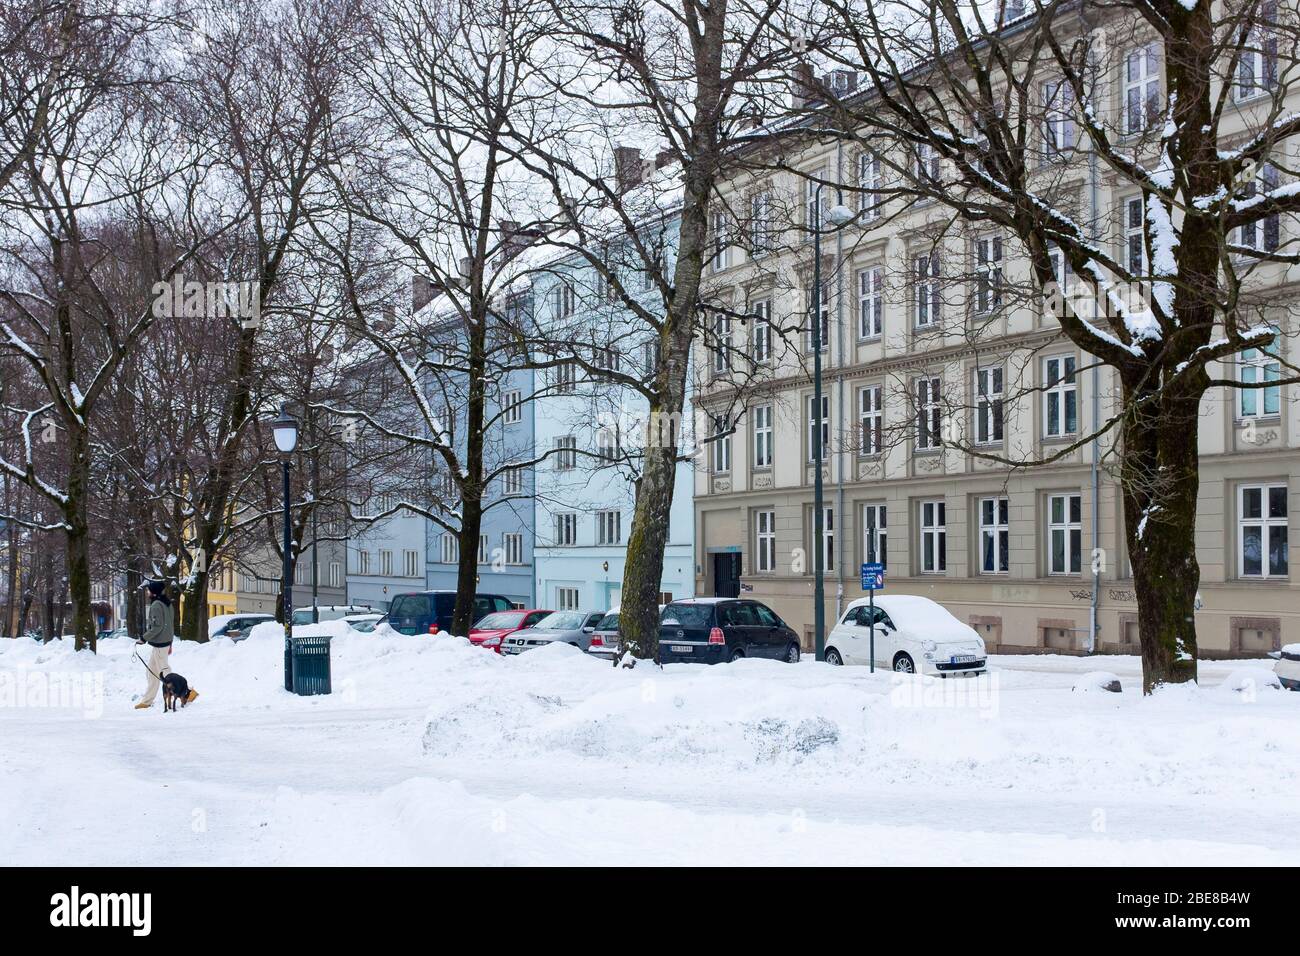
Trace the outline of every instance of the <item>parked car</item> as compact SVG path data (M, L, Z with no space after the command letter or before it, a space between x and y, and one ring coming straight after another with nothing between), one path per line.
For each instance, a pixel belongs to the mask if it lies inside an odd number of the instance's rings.
M556 611L549 614L535 625L515 632L502 643L502 652L506 654L518 654L536 647L559 641L570 644L583 650L587 649L597 625L607 613L599 610L583 610L579 611Z
M348 615L341 619L354 631L361 633L372 633L384 618L384 614L377 612L369 612Z
M732 598L696 598L672 602L663 609L660 622L659 651L661 663L680 662L716 663L733 661L745 657L767 658L797 663L800 655L799 637L771 609L758 601Z
M622 645L621 632L619 628L619 608L614 608L609 611L596 626L587 649L588 653L607 660L611 660L622 655ZM658 608L661 615L665 605L660 604Z
M920 673L938 676L974 676L987 671L987 655L984 642L974 630L931 599L912 595L889 595L875 598L874 619L868 597L852 601L827 638L825 655L827 662L834 664L870 664L871 629L874 620L875 664L902 673Z
M373 613L380 614L368 605L321 605L316 607L317 619L313 622L313 608L309 606L296 608L293 613L292 621L293 625L297 626L343 619L348 616L358 614Z
M406 593L395 596L389 608L387 624L393 629L404 634L438 634L450 631L455 604L456 592L449 590L437 590ZM475 606L471 624L490 613L512 609L512 603L504 596L492 594L480 594L475 596Z
M1273 656L1277 657L1274 672L1283 686L1291 691L1300 691L1300 644L1288 644Z
M252 629L258 624L268 622L274 622L274 615L263 613L238 613L227 615L219 615L208 619L209 640L221 637L226 637L233 641L239 641L248 637Z
M524 628L531 628L553 612L549 610L539 609L524 609L522 610L495 611L480 619L471 630L469 639L473 645L490 648L500 655L503 640L510 635Z

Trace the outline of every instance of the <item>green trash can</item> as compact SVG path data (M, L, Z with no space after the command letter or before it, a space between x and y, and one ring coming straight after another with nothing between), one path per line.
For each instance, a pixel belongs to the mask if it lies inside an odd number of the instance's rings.
M328 694L332 692L331 681L330 636L311 636L307 637L295 637L290 640L290 670L286 688L301 696Z

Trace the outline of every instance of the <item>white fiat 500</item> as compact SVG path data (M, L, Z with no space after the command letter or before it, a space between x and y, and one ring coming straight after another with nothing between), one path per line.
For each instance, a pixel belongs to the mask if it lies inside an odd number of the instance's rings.
M904 673L919 673L942 677L979 675L987 670L987 656L984 643L974 629L958 620L942 606L925 597L908 595L876 596L874 612L874 641L876 666ZM870 664L872 611L868 597L851 603L826 640L825 660L832 664Z

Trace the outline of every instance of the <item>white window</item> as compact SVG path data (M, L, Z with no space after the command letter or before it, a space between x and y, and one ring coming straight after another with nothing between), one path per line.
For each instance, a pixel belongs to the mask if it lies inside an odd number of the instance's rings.
M384 576L391 576L393 573L393 552L390 550L379 550L379 562L380 568L379 573Z
M1153 42L1129 52L1125 57L1124 74L1124 129L1126 133L1132 134L1141 132L1159 119L1162 107L1159 45Z
M980 444L989 444L1000 443L1003 439L1003 368L999 366L976 368L976 441Z
M459 562L459 543L457 538L454 534L448 533L441 534L441 562L445 564L455 564Z
M946 572L946 505L943 500L937 501L925 501L920 503L921 572L934 574Z
M419 555L418 551L408 549L403 551L404 557L404 575L407 577L417 577L421 576L419 564Z
M805 182L805 200L804 219L805 225L810 232L822 222L827 202L826 187L819 187L826 174L825 170L819 169L808 174L809 178ZM821 207L817 208L819 194L821 199Z
M576 308L576 293L573 285L568 281L560 281L554 288L552 292L552 302L555 315L559 318L566 318L572 316Z
M936 250L913 257L913 289L914 323L917 328L930 327L939 321L941 311L940 290L940 272L939 257Z
M1275 28L1278 20L1278 7L1275 0L1263 0L1250 16L1251 21L1242 27L1243 41L1234 88L1234 97L1238 102L1266 94L1276 89L1278 82L1279 45L1278 34Z
M658 371L659 365L659 353L658 342L654 339L650 339L644 343L642 348L643 362L642 362L647 378L651 377Z
M1059 246L1053 245L1049 247L1048 253L1051 264L1053 279L1056 284L1061 295L1068 296L1070 292L1072 273L1069 261Z
M600 347L593 349L593 365L597 368L611 372L617 372L620 368L620 356L617 348L610 347Z
M916 449L932 449L941 447L942 443L941 379L937 377L927 377L916 381Z
M757 572L774 572L776 568L776 551L775 512L768 510L755 512L756 531Z
M478 542L478 547L476 561L478 565L485 565L489 563L489 544L488 535L484 534L480 534Z
M760 405L753 408L754 454L754 460L753 464L756 469L771 467L773 459L773 405Z
M566 587L558 587L556 591L557 599L557 609L563 611L571 611L578 610L580 599L580 593L578 588Z
M883 325L883 300L884 272L883 267L875 266L858 271L858 334L861 340L881 336Z
M1239 573L1241 577L1262 578L1279 578L1288 576L1289 566L1288 541L1288 490L1285 484L1243 486L1239 490Z
M978 505L979 509L981 568L982 573L1003 573L1009 571L1009 501L1007 497L980 498Z
M830 298L828 282L822 281L820 295L815 297L820 301L814 303L814 288L810 287L807 294L807 313L809 317L807 326L806 349L810 352L819 346L822 351L829 351ZM814 326L813 318L815 306L821 321Z
M940 179L940 155L930 143L921 143L916 146L914 151L915 161L914 173L919 182L924 186L937 186Z
M511 466L504 469L503 474L503 489L505 494L509 496L519 495L523 494L524 486L524 468Z
M358 551L358 573L362 575L369 575L371 563L369 551L365 550Z
M716 474L726 473L730 471L731 461L731 427L729 416L725 415L712 416L711 455L712 471Z
M597 512L598 544L605 545L618 545L621 541L621 512L617 510L609 510Z
M523 535L519 533L504 533L502 537L505 563L509 565L518 565L523 564Z
M1245 350L1238 356L1238 380L1242 385L1251 386L1238 389L1238 417L1242 419L1278 415L1280 411L1280 385L1261 384L1280 380L1280 363L1275 344L1266 348Z
M522 393L518 390L511 390L504 393L503 400L502 419L505 424L514 424L522 421Z
M729 251L727 215L723 210L712 213L712 236L713 246L712 271L716 273L725 270L729 264Z
M571 362L563 362L553 368L554 380L554 391L558 394L569 394L574 392L576 383L576 365Z
M577 532L577 513L559 513L554 516L555 528L555 545L560 546L572 546L576 544Z
M860 455L876 455L882 451L883 414L883 385L872 385L858 389L860 428Z
M1047 437L1059 437L1076 434L1078 430L1077 411L1077 391L1075 361L1073 356L1048 357L1044 362L1044 432Z
M621 458L621 443L617 426L607 424L599 429L597 435L597 447L596 452L598 460L604 464L616 463Z
M865 562L882 564L887 567L887 512L885 504L869 504L863 506L863 558Z
M1255 251L1273 252L1277 250L1280 244L1280 214L1271 214L1259 220L1244 224L1235 231L1234 241L1236 245ZM1270 193L1277 189L1280 184L1280 175L1277 167L1270 163L1265 163L1256 178L1243 186L1240 193L1245 200L1259 196L1261 184L1265 193Z
M772 250L774 236L774 230L772 226L772 207L771 192L761 191L754 194L750 200L750 220L751 254L755 259Z
M336 561L332 561L329 566L329 579L331 588L341 588L344 583L343 567L341 562Z
M1145 212L1142 198L1138 196L1125 200L1124 209L1125 264L1130 274L1135 277L1143 277L1146 271L1145 234Z
M751 311L754 316L752 334L752 357L755 365L764 365L771 359L772 351L772 303L770 299L761 299L751 304Z
M829 452L830 433L829 396L824 394L821 399L821 409L820 422L817 414L814 396L809 396L806 403L807 417L809 424L808 433L807 460L811 463L820 459L823 463L827 460ZM820 437L820 454L817 445L819 435Z
M1042 87L1042 94L1044 114L1044 152L1050 158L1072 151L1075 147L1077 134L1074 116L1074 90L1071 84L1063 80L1045 82Z
M882 167L880 156L864 153L859 156L858 165L859 207L864 221L873 221L882 215L884 199L881 192L883 186Z
M835 532L834 509L826 506L823 510L822 529L822 552L823 570L828 571L835 571Z
M730 316L719 314L714 317L713 324L713 337L712 348L713 354L712 367L715 374L722 374L731 369L731 351L732 345Z
M576 469L577 463L577 441L575 436L559 436L555 440L555 447L557 451L555 456L556 470L565 471Z
M1080 574L1082 553L1081 496L1077 494L1056 494L1048 497L1048 548L1049 574Z
M1001 236L984 236L975 240L976 266L974 305L977 314L988 314L1001 305L1003 286L1003 244Z

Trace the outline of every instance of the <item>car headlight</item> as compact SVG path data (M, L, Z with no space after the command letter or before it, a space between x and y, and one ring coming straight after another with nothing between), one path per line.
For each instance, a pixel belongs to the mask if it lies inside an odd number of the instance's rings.
M932 653L936 650L937 646L936 642L932 640L927 640L922 643L922 649L928 653Z

